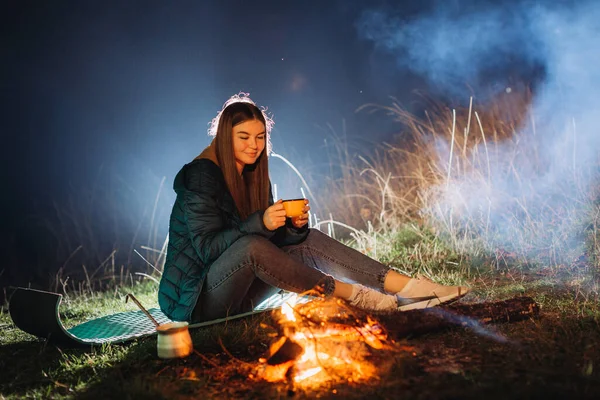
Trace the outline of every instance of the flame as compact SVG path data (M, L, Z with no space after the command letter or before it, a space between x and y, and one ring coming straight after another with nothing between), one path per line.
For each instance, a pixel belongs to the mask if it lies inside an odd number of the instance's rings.
M294 381L299 382L315 375L322 371L322 367L315 367L303 371L299 373L294 377Z
M295 293L287 302L283 303L282 307L281 308L281 313L286 317L288 321L293 322L297 321L296 320L296 316L295 318L293 307L296 305L298 297Z
M340 303L321 301L314 301L294 309L298 301L298 296L293 296L281 306L280 324L282 325L284 334L271 348L272 354L277 351L277 345L282 343L284 336L303 348L303 353L296 359L277 365L265 365L266 359L260 359L265 366L262 375L265 380L275 382L292 378L294 382L304 385L318 385L335 377L350 381L355 381L376 376L377 368L369 362L363 360L361 355L365 350L364 344L375 349L381 349L386 336L381 326L374 320L368 317L366 323L360 323L353 316L349 325L342 323L328 321L329 315L340 317L339 309Z

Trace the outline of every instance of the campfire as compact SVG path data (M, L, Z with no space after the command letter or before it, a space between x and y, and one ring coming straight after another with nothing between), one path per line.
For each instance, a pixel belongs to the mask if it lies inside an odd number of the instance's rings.
M338 299L326 299L319 297L305 304L297 304L297 296L282 305L281 309L274 313L278 324L278 338L271 346L267 355L261 358L258 375L269 382L289 381L296 385L309 386L320 385L329 381L359 382L378 377L378 367L371 361L373 349L389 348L387 341L387 334L381 325L371 317L358 315L342 301Z
M274 314L277 325L276 339L265 356L260 358L256 376L270 382L287 382L306 389L318 387L326 383L352 382L361 383L386 375L390 353L409 351L415 355L411 346L400 346L392 339L433 332L452 327L464 327L501 341L507 340L485 328L486 324L527 320L539 314L539 306L531 297L517 297L501 301L470 304L456 304L425 310L413 310L400 313L377 314L379 321L369 315L348 306L342 299L317 297L313 300L304 304L297 304L298 297L291 298ZM385 350L384 356L377 350Z

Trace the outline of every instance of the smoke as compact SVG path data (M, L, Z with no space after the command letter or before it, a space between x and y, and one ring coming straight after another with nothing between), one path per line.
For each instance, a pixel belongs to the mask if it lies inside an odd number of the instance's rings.
M381 10L371 10L364 12L357 25L360 36L374 42L378 48L388 51L395 55L400 68L406 68L424 76L429 80L432 91L455 95L464 95L471 86L481 96L490 89L504 89L509 80L507 75L529 76L539 74L545 59L543 43L534 30L535 14L524 12L522 8L505 6L472 10L468 12L452 6L452 2L440 2L430 14L415 18L392 16Z
M433 307L424 311L437 316L454 324L470 329L475 333L483 337L486 337L499 343L505 343L518 344L512 340L510 340L505 336L490 326L484 326L479 320L467 316L458 314L440 307Z
M452 2L437 2L434 10L416 17L404 18L379 9L365 11L356 25L360 36L375 43L376 47L397 57L399 68L407 68L427 78L434 92L463 100L471 89L477 104L484 104L491 87L508 91L516 76L527 84L535 83L535 96L528 111L528 123L521 125L510 143L497 144L491 149L481 147L475 150L480 155L484 154L488 161L470 175L459 175L452 171L451 180L436 189L440 200L425 212L436 214L448 224L448 213L460 209L459 198L463 210L452 222L464 223L478 213L485 219L486 233L491 226L506 241L519 248L548 247L558 243L564 250L581 242L582 224L589 220L590 210L597 199L593 198L600 146L599 118L600 104L600 23L600 2L591 0L574 3L536 4L532 2L511 2L510 6L484 4L460 9ZM439 159L447 169L450 156L450 143L438 143ZM532 236L544 237L543 242L533 244L534 239L523 234L526 224ZM484 184L474 176L487 175ZM519 214L508 209L520 208ZM541 230L553 230L553 235Z

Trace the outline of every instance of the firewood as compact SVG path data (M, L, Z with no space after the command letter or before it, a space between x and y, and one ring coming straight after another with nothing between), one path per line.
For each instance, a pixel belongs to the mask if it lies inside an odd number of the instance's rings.
M521 321L535 317L539 314L539 306L531 297L516 297L504 301L464 304L459 303L434 307L420 310L413 310L396 313L382 314L375 316L387 330L389 335L397 338L420 335L458 326L475 328L483 324Z
M266 362L269 365L278 365L293 361L299 358L303 354L304 350L302 347L289 338L282 336L278 341L271 345L270 353L267 357Z

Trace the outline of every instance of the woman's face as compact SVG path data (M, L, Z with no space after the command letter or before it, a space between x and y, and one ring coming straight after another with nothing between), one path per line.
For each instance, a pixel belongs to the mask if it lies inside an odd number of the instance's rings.
M232 130L234 155L236 160L236 165L239 173L241 174L245 165L248 164L254 164L264 149L266 141L266 134L264 124L258 120L254 119L240 123L234 126Z

